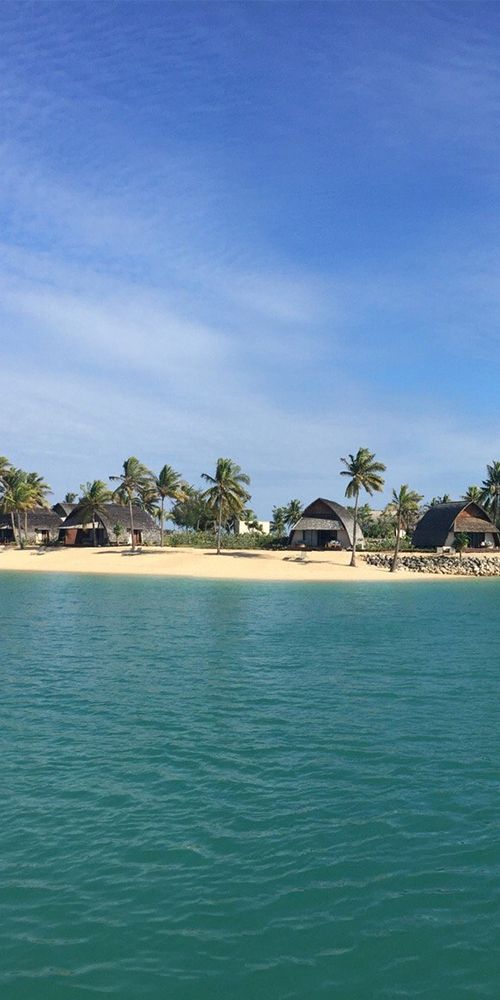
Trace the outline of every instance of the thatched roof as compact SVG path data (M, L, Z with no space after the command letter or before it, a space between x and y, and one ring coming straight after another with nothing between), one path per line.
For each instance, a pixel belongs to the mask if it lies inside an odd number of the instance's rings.
M58 502L52 506L52 510L56 513L65 518L76 508L77 504L76 503Z
M53 510L40 507L27 512L27 522L28 532L33 532L39 530L57 531L62 525L62 520ZM12 528L11 515L3 513L0 516L0 528ZM24 529L25 522L25 513L21 511L21 524ZM17 526L17 515L15 515L16 524Z
M479 504L469 501L458 501L441 504L437 504L429 508L417 524L411 541L416 548L433 548L444 545L450 532L491 532L498 535L498 530L484 509ZM473 528L463 526L471 520L477 526ZM459 518L456 526L454 522ZM470 516L465 514L470 511Z
M125 530L130 530L131 526L129 508L126 506L116 503L109 503L104 506L104 513L96 518L96 521L104 526L108 532L108 534L112 534L113 528L118 523L122 525ZM133 510L134 529L147 531L157 529L157 524L150 514L138 507L134 505ZM70 513L62 525L64 529L72 527L82 527L82 519L81 506L77 505L74 510Z
M329 530L333 531L338 530L342 526L339 520L333 520L310 517L302 517L294 526L293 530Z
M454 528L455 532L475 533L490 532L494 533L498 531L495 525L491 522L487 521L482 518L466 516L461 515L454 523Z
M354 520L351 513L342 505L324 498L318 498L306 507L301 518L291 531L300 530L337 530L342 526L345 530L352 545L353 539ZM363 542L363 532L358 522L357 537L358 542ZM302 521L311 521L310 527L302 528ZM329 517L328 514L333 514L334 518Z

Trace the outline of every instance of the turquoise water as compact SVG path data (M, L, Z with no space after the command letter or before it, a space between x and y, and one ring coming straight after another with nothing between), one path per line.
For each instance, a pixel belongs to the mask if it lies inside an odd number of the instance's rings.
M52 575L0 574L1 656L0 995L8 1000L69 1000L94 994L133 1000L336 998L343 1000L458 1000L499 996L500 884L499 818L500 581L330 585L247 584Z

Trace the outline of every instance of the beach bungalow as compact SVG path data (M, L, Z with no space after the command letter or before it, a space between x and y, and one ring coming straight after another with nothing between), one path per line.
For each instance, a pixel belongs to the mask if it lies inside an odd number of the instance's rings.
M123 544L131 544L131 525L129 507L115 503L110 503L105 505L103 513L96 516L96 543L100 546L106 546L118 543ZM83 521L80 507L77 505L67 517L61 526L60 539L66 546L91 546L93 542L93 534L92 523L87 519ZM150 514L135 505L133 509L134 533L134 541L135 545L148 544L159 544L160 538L160 533L158 525ZM114 529L121 525L121 533L117 535Z
M468 501L458 501L448 503L436 504L428 509L418 523L413 534L412 543L415 548L424 549L431 549L443 547L453 547L456 534L467 534L469 538L469 548L474 549L500 547L500 534L498 529L482 506L477 503Z
M293 526L290 537L290 544L292 548L298 548L302 546L315 549L323 549L331 547L336 547L344 549L352 549L354 523L352 514L343 506L333 501L322 498L318 498L307 506L298 522ZM364 546L364 537L359 523L357 529L357 541L360 546Z
M21 528L24 537L25 524L27 528L27 542L31 545L44 545L57 542L63 521L53 510L40 507L21 514ZM0 514L0 544L15 542L10 514Z

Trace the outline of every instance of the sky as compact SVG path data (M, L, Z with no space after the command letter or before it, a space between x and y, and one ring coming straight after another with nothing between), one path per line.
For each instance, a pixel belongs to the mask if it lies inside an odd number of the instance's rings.
M56 499L87 481L119 473L124 458L135 454L156 472L167 462L195 485L221 455L233 458L251 477L254 510L265 519L273 505L323 496L342 501L341 457L367 446L387 466L385 494L373 503L380 508L402 482L428 497L445 493L459 498L469 484L482 482L487 462L500 458L500 5L485 3L161 3L14 3L2 0L0 21L0 455L49 479Z

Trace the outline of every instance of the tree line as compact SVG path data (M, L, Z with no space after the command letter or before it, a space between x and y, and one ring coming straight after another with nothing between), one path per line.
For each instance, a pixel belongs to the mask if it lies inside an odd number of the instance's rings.
M215 531L218 554L223 533L234 529L237 520L245 522L251 530L260 531L260 526L250 506L250 478L231 458L218 458L214 472L201 474L206 488L199 489L187 483L171 465L165 464L157 475L136 457L132 456L124 461L120 473L108 476L113 488L100 479L80 485L80 494L66 493L65 502L77 504L83 522L92 524L94 545L96 541L96 521L105 511L106 505L113 501L128 508L131 532L131 547L135 548L134 509L141 508L157 519L160 527L160 545L164 544L165 522L167 518L178 527L196 531ZM350 509L353 517L353 540L351 565L355 566L359 525L368 538L389 525L396 536L392 567L396 568L402 532L412 530L422 512L421 503L423 497L405 484L394 490L377 527L368 504L359 505L362 491L370 496L384 489L386 466L367 448L360 447L356 453L343 458L340 475L347 478L345 497L355 503ZM22 547L28 537L27 512L38 507L48 507L49 484L39 474L14 467L6 457L0 457L0 510L10 516L14 536ZM469 486L462 498L482 504L500 528L500 461L493 461L487 468L482 485ZM302 502L294 498L286 505L273 507L271 531L278 538L286 537L303 512ZM451 501L447 494L432 499L428 506ZM116 525L114 530L118 538L121 525Z
M134 520L134 509L141 508L158 520L160 529L160 542L163 547L165 522L167 517L179 526L214 530L217 538L217 550L220 554L222 533L233 525L236 519L242 519L252 528L259 530L257 519L249 507L250 495L247 488L250 484L250 477L230 458L219 458L213 474L201 473L207 489L197 490L189 485L173 467L166 463L157 475L133 455L124 461L119 474L109 476L110 481L117 484L113 489L100 479L80 485L80 494L66 493L65 502L76 503L83 522L92 524L93 544L96 545L96 522L106 511L106 506L113 501L128 508L130 522L131 548L135 549ZM49 508L48 497L51 487L37 474L14 467L6 457L0 457L0 511L10 515L13 534L22 548L28 539L28 512L40 507ZM118 523L114 530L118 539L123 527ZM173 502L173 509L166 512L165 505L168 500Z

